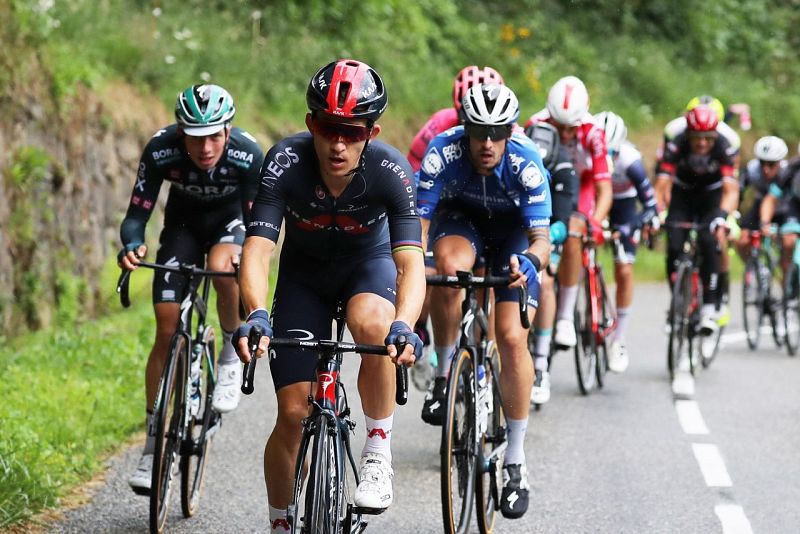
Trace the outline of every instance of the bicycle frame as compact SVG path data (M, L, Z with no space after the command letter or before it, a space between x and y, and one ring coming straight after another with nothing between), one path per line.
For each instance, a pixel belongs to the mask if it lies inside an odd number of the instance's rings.
M597 243L594 237L591 221L585 218L586 226L584 232L569 234L582 240L582 264L588 279L590 296L589 301L591 320L591 330L598 344L604 343L606 338L616 329L617 323L616 315L613 311L613 306L607 298L605 304L610 311L609 316L611 320L608 324L604 324L603 317L601 290L606 297L605 287L601 288L602 269L597 260ZM615 254L621 246L618 240L614 238Z

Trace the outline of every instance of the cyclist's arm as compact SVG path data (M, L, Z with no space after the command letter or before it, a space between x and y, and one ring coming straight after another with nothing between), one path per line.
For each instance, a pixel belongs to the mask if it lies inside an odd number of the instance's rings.
M151 154L150 144L148 144L141 157L136 178L136 182L132 191L127 211L120 227L120 238L127 255L122 258L124 267L130 269L138 262L134 256L134 249L140 257L145 255L146 251L145 240L145 229L157 201L163 180L163 176L158 172Z
M663 212L669 206L671 199L672 179L672 175L662 172L657 175L655 187L655 195L657 208L659 212Z
M726 153L720 165L720 170L722 177L722 197L720 203L720 208L725 211L726 215L732 213L737 209L739 202L739 181L736 174L736 156Z
M595 201L594 218L599 221L605 220L608 216L610 211L613 199L613 193L607 148L605 142L605 134L600 128L594 127L588 135L587 145L592 161L592 172L595 188Z
M431 223L430 219L422 218L421 216L420 220L421 228L421 234L422 250L427 251L428 249L429 231Z
M271 257L276 245L274 241L258 236L251 235L246 238L243 248L239 274L239 285L242 302L247 315L257 309L267 309L268 278Z
M656 202L653 188L648 178L642 161L639 159L630 164L625 172L627 176L636 189L638 198L640 202L645 209L650 208L655 208Z
M612 182L608 180L595 181L595 194L596 198L595 203L594 218L598 221L602 221L608 218L613 200Z
M395 321L402 321L408 325L414 325L420 314L426 291L424 257L419 250L398 250L393 253L393 257L397 270L397 297L395 307Z
M760 206L759 218L761 227L768 226L771 222L773 218L778 200L782 197L782 192L776 184L772 184L767 195L763 199Z

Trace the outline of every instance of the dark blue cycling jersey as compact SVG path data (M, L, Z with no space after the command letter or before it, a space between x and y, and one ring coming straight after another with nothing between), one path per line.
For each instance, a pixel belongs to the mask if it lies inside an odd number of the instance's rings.
M488 177L476 173L469 158L469 139L465 135L463 126L457 126L440 134L430 142L419 172L419 213L422 218L431 219L441 198L454 198L474 217L491 218L496 215L515 213L521 214L522 227L526 229L549 226L552 210L549 189L549 173L544 166L537 146L522 133L514 133L509 139L502 159Z
M246 236L259 236L277 242L282 223L286 219L284 252L297 252L319 259L358 258L390 245L393 252L406 248L421 248L420 223L416 211L416 195L413 172L407 160L397 149L379 141L370 141L362 158L363 165L339 197L334 199L323 182L311 134L304 132L284 139L270 149L263 164L259 191L253 205Z

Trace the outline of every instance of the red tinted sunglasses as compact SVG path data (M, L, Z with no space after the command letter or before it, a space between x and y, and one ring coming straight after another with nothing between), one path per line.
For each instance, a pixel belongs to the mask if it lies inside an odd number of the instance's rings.
M312 133L319 135L330 141L337 141L341 138L344 143L351 143L362 142L369 138L372 130L370 127L329 121L317 118L312 118L310 129Z

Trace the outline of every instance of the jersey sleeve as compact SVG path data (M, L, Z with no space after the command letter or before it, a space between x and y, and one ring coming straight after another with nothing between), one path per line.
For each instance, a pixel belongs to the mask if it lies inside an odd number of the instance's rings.
M128 208L124 219L121 224L120 231L120 238L124 246L132 244L144 243L146 225L156 204L163 180L163 175L158 169L152 156L153 150L153 140L145 148L140 159L136 180L129 202Z
M516 185L519 190L519 201L522 218L522 226L526 229L549 227L552 213L552 201L550 191L550 174L544 166L537 148L531 141L530 146L524 150L525 160L521 163L519 172L516 176Z
M257 192L250 211L250 219L247 225L247 237L254 236L262 237L277 243L283 219L286 204L285 193L285 184L290 172L285 170L277 164L276 157L286 156L286 151L282 151L279 145L274 145L264 159L260 174L260 181ZM292 147L287 147L290 154Z
M611 174L608 162L608 154L605 139L605 135L602 129L595 127L588 134L586 140L586 148L588 149L592 162L592 175L595 181L606 181L611 179Z
M656 206L655 196L653 188L648 178L643 164L641 159L637 159L627 166L626 175L629 179L636 189L638 198L644 208L651 208Z
M408 161L397 151L397 156L392 164L382 166L384 174L381 183L384 188L392 253L404 250L418 250L422 253L421 226L417 210L416 190L414 183L414 174Z

